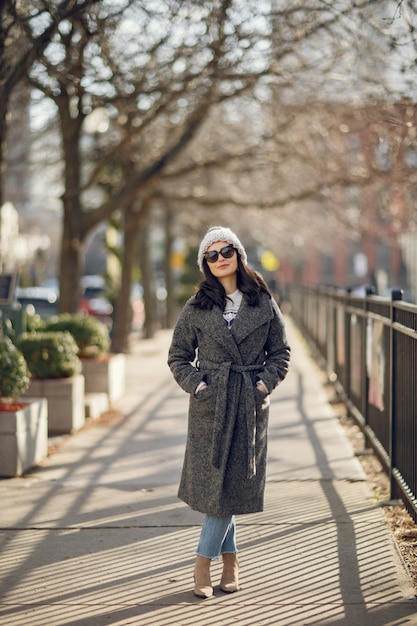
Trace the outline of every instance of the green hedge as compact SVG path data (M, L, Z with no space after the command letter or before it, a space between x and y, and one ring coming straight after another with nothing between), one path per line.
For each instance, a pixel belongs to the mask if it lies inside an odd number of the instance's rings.
M45 331L46 320L41 318L39 314L26 314L26 328L27 332L40 332Z
M77 314L61 314L56 319L46 322L45 326L45 330L53 332L60 331L67 331L74 337L79 349L79 356L85 358L95 358L107 353L110 347L110 337L108 329L105 324L93 317Z
M16 347L8 337L0 337L0 397L5 398L9 398L16 400L28 388L30 381L30 373L23 355L20 350Z
M18 346L25 358L30 371L33 377L42 379L49 378L58 378L69 377L81 373L82 369L82 365L78 355L79 349L74 339L69 332L33 332L22 334L18 342Z

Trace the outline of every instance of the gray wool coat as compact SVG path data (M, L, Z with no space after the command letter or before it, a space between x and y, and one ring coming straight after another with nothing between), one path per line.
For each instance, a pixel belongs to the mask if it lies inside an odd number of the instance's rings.
M187 441L178 497L196 511L216 516L253 513L263 510L267 454L267 434L269 411L269 397L256 388L256 382L261 378L270 392L284 379L288 370L290 350L286 337L283 318L276 302L263 293L260 306L250 307L244 297L232 327L228 328L219 307L214 306L212 310L203 310L191 305L192 297L186 304L175 327L167 361L175 379L184 391L190 394ZM208 385L195 395L196 388L202 380Z

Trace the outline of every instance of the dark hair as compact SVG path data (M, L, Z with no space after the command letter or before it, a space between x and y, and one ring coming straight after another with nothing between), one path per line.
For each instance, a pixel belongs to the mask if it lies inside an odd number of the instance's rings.
M225 309L227 296L224 288L220 281L212 274L204 258L202 264L205 277L198 287L198 290L192 303L200 309L211 310L215 304L223 311ZM237 277L237 288L240 290L250 306L259 306L262 291L270 297L272 296L266 283L260 274L246 266L242 261L238 252L237 254L237 262L238 266Z

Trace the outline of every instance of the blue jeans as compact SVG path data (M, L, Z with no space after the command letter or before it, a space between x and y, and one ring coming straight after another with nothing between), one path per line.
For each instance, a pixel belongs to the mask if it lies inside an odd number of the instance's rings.
M220 517L207 515L204 520L196 553L197 555L212 559L217 558L224 553L237 553L236 538L236 531L235 516L224 516Z

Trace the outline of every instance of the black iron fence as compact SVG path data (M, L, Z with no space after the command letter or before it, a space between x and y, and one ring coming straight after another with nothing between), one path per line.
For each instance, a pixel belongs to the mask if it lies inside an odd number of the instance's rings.
M292 316L304 334L313 342L324 361L330 379L334 382L353 416L365 434L367 445L372 447L389 475L391 484L391 499L401 498L413 518L417 523L417 306L403 302L401 292L393 291L391 300L371 295L367 291L364 296L356 296L338 288L310 287L291 287L290 294Z

